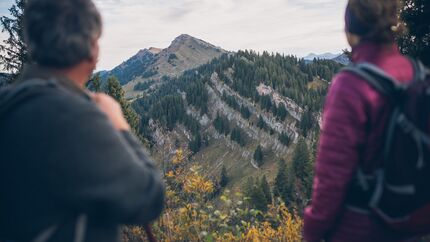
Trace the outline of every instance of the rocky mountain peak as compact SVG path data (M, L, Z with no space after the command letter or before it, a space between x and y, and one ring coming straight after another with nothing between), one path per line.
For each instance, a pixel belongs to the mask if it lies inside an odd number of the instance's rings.
M171 45L166 49L174 50L180 48L184 46L190 48L195 48L202 47L206 49L213 49L221 51L225 51L220 48L207 42L187 34L181 34L173 40Z
M147 50L151 53L154 54L158 54L163 50L161 48L151 47Z

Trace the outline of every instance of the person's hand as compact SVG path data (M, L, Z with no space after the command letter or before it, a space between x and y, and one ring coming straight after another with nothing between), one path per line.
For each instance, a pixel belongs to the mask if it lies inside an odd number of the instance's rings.
M91 96L94 101L100 109L108 118L112 123L116 129L121 130L130 130L130 127L128 123L124 117L120 104L114 99L108 95L107 95L103 93L92 93Z

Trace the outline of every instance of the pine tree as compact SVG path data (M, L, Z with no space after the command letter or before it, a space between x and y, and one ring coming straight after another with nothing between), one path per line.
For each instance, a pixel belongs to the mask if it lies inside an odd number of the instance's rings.
M268 202L266 198L266 196L262 188L261 184L259 184L258 179L257 179L256 183L252 177L248 177L244 187L244 191L245 195L249 198L249 204L251 208L254 208L261 211L267 211L267 206Z
M243 189L245 196L250 197L251 194L253 190L254 182L254 181L252 176L248 176L243 186Z
M254 185L254 189L251 195L251 200L253 204L253 207L256 209L264 212L267 211L267 206L268 202L264 193L260 186Z
M171 95L164 96L159 99L153 100L155 102L149 111L150 117L160 122L163 126L169 130L172 130L176 124L176 123L180 121L189 122L188 125L192 125L193 121L187 120L183 121L186 119L186 111L184 105L183 100L181 96L177 94ZM195 132L192 133L195 135Z
M25 5L25 0L15 0L15 4L9 9L10 17L6 16L0 17L0 23L2 30L2 32L6 32L8 34L8 38L1 43L0 44L0 68L2 68L6 71L11 73L8 81L11 82L18 76L22 69L24 64L29 62L29 58L26 46L24 42L23 25L23 13Z
M221 134L222 134L226 135L230 133L230 125L228 121L225 117L221 116L220 113L217 113L217 115L215 119L214 120L213 124L216 130Z
M260 129L266 129L267 127L267 125L262 116L260 114L259 119L257 125Z
M281 159L278 164L278 172L275 179L274 190L275 195L281 197L281 198L286 204L291 205L295 202L294 196L294 185L295 177L292 173L291 169L288 168L286 163L285 160Z
M296 176L300 178L304 178L306 175L307 169L307 165L309 162L309 153L307 145L304 139L302 138L300 139L299 139L298 143L293 153L292 165L293 171Z
M305 176L303 179L303 184L305 197L308 201L311 198L313 181L314 175L314 160L312 159L306 164L305 171Z
M403 53L407 54L416 58L420 59L425 65L430 66L430 1L426 0L404 0L404 6L401 10L401 18L406 24L407 30L408 28L408 33L398 38L398 42L401 49Z
M300 139L293 153L292 168L292 173L297 179L295 183L295 187L299 187L302 196L305 200L301 200L303 206L307 199L310 197L312 189L313 175L313 162L310 158L309 150L307 145L304 139Z
M255 151L254 150L254 154L253 157L256 162L257 160L257 162L259 166L263 165L263 160L264 156L261 145L258 145Z
M287 204L289 208L291 208L296 204L298 199L297 196L298 192L296 189L296 184L298 179L296 175L294 174L292 169L290 165L286 171L286 181L282 191L281 197L286 204Z
M280 103L278 109L277 107L277 111L276 115L278 116L280 120L284 121L286 118L288 113L287 109L286 109L284 104Z
M240 113L241 111L241 116L246 119L249 119L251 115L251 112L250 111L246 106L242 105L241 108Z
M309 131L314 125L314 119L312 113L310 109L307 109L303 114L300 122L299 127L302 132L303 136L305 136L306 137Z
M87 88L92 91L95 92L100 92L101 90L101 78L99 73L98 73L94 75L93 76L87 84Z
M201 150L201 145L202 141L201 136L198 132L192 141L190 141L189 146L190 150L194 153L196 153Z
M237 127L233 129L230 135L230 139L233 141L237 142L239 145L244 146L245 146L246 142L245 140L245 136L240 128Z
M282 192L284 184L285 184L287 175L287 170L286 163L284 159L281 159L278 163L278 171L275 180L274 189L274 193L276 196L280 196Z
M287 133L283 132L279 135L279 138L278 138L281 143L286 146L289 146L291 141L291 139L290 137Z
M268 204L272 203L272 196L270 186L265 175L264 175L261 180L261 184L260 185L262 190L265 195L266 201L267 199Z
M137 134L138 134L139 128L139 124L140 122L139 117L135 111L133 110L128 102L125 98L124 90L122 88L117 78L113 76L112 76L108 78L107 83L107 94L114 98L120 104L125 117L133 131Z
M226 187L229 181L229 179L225 165L223 165L221 170L220 179L220 186L222 187Z

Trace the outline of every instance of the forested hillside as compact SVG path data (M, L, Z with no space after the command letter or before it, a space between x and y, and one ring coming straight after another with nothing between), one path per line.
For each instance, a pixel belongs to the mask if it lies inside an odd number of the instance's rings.
M140 133L151 143L154 155L164 164L168 161L178 148L190 151L190 165L196 163L210 170L209 176L215 179L219 178L223 165L230 172L230 188L237 188L244 186L248 177L267 175L268 182L273 185L279 161L284 160L290 165L294 148L300 142L308 147L304 156L312 157L312 148L318 135L320 114L328 86L328 81L342 67L334 61L318 60L308 64L302 59L292 56L264 53L260 54L250 51L240 51L235 54L226 54L199 68L187 71L178 78L164 78L164 84L152 92L134 101L132 106L141 117ZM313 161L308 157L303 166L307 166ZM164 165L164 172L169 172Z
M148 142L153 156L159 161L168 185L168 202L166 214L158 225L159 233L168 238L167 230L180 236L185 240L198 240L204 238L238 240L246 238L254 233L264 240L264 234L270 232L284 238L292 236L290 241L300 241L301 220L297 217L309 200L316 145L319 129L320 114L329 83L333 76L343 66L331 60L315 60L310 63L298 57L248 51L240 51L236 53L225 54L207 64L185 72L177 78L163 77L161 85L154 89L145 91L144 96L133 101L132 106L141 117L139 131ZM271 221L276 213L283 213L290 226L288 231L282 230L278 223L265 225L264 221ZM129 228L123 233L133 239L133 229ZM204 230L202 234L189 233L193 230ZM193 213L196 217L194 222L188 219ZM240 224L240 220L247 221L247 225ZM205 223L204 219L214 219Z

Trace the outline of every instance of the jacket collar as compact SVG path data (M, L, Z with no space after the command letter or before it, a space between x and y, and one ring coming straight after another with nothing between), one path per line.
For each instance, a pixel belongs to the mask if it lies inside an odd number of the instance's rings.
M31 64L24 67L21 75L17 82L17 84L24 82L29 81L36 79L40 79L48 81L49 80L54 80L58 84L70 91L77 94L82 95L90 99L90 97L87 92L78 86L71 80L65 76L59 73L52 69L40 66L35 64Z
M389 56L400 55L400 52L397 45L393 43L394 44L378 44L371 42L365 41L352 48L352 63L365 62L369 62L374 63Z

